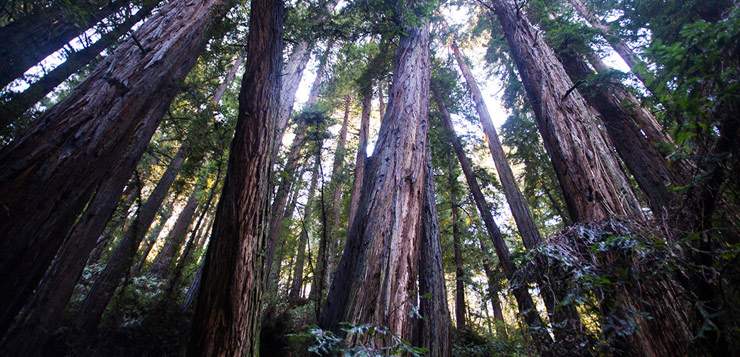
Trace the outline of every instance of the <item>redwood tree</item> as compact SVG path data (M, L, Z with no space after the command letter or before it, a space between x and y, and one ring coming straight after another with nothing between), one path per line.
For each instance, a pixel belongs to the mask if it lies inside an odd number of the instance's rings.
M429 50L429 23L423 19L413 27L407 27L399 43L389 103L371 162L368 166L363 189L364 194L355 220L349 232L343 255L329 292L329 297L319 322L323 327L336 328L339 322L372 323L387 327L394 333L409 340L412 336L413 319L409 316L417 291L418 257L424 186L429 83L430 75ZM419 1L405 5L420 6Z
M0 214L0 231L5 237L0 244L0 290L5 291L0 300L0 329L4 329L42 277L77 218L98 186L107 178L120 174L127 176L133 171L133 164L119 173L117 168L139 161L126 159L131 155L140 156L135 148L141 140L148 142L175 95L182 79L187 75L208 38L211 25L227 11L226 0L199 0L192 3L170 2L143 24L135 33L136 41L132 38L124 42L93 71L68 97L41 116L23 136L0 151L0 200L6 209Z
M262 251L265 247L265 226L269 212L269 198L272 146L276 122L279 111L283 40L284 7L282 1L256 0L251 2L246 66L239 98L239 112L235 136L231 146L228 168L204 265L192 331L187 353L191 356L219 356L256 355L258 348L260 307L264 269Z

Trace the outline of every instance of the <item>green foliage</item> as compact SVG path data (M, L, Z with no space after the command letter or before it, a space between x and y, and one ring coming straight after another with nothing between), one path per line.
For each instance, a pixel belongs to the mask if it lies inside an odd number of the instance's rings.
M313 344L308 348L309 352L321 355L364 356L407 356L420 357L424 355L425 349L413 346L384 327L371 324L345 324L341 329L344 336L340 337L329 331L313 326L303 335L312 338Z

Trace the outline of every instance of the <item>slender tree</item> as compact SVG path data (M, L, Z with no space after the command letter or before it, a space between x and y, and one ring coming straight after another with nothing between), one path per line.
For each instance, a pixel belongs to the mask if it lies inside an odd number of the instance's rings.
M352 226L354 220L358 210L362 192L362 188L365 171L367 156L367 146L370 116L372 108L372 83L370 83L363 89L362 100L362 111L360 119L360 123L358 137L358 145L355 163L353 186L352 188L350 202L348 220L348 227Z
M139 150L142 141L145 147L178 90L180 81L187 75L208 38L210 26L227 11L226 0L199 0L195 3L169 2L138 29L133 37L125 41L109 56L65 99L36 120L26 134L0 151L0 199L5 210L0 213L0 231L5 237L0 244L0 290L5 291L0 300L0 330L4 330L41 279L81 212L90 203L90 198L103 181L115 175L129 177L144 149ZM126 184L122 179L119 190Z
M449 165L447 174L448 178L448 183L451 217L450 215L453 244L453 249L455 265L455 278L456 282L455 289L455 314L457 327L460 331L466 328L466 323L465 319L466 313L465 290L465 270L463 265L461 235L459 224L458 193L457 180L455 173L454 160L449 160Z
M326 269L316 272L322 276L326 287L330 283L332 273L336 264L336 258L340 239L337 232L341 223L342 203L342 186L344 183L344 162L346 154L346 143L350 113L351 97L349 94L344 97L344 112L343 119L337 139L332 168L332 178L330 184L330 197L331 201L329 207L328 224L329 224L327 233L329 241L327 243L328 256Z
M171 271L173 263L177 258L177 254L184 242L190 226L191 226L198 204L199 189L196 187L189 196L184 207L180 212L177 219L167 237L164 244L156 256L149 271L150 275L161 278L165 278Z
M312 178L307 195L307 199L304 208L303 216L296 253L296 259L294 265L293 277L289 294L290 301L297 302L301 297L301 293L303 285L305 258L305 252L307 243L309 238L308 233L308 222L311 218L313 201L318 182L319 162L320 158L314 158L314 167L312 171Z
M217 356L254 355L258 353L259 321L264 269L262 251L265 247L267 216L269 212L269 188L274 130L279 111L282 65L284 7L282 1L255 0L251 2L246 68L239 97L239 115L234 139L231 147L228 168L204 265L188 352L189 356Z

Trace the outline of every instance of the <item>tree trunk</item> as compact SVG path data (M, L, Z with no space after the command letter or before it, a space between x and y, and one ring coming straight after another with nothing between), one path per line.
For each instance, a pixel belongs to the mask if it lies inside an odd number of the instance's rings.
M451 328L444 274L442 250L440 243L440 234L436 204L433 169L431 163L431 158L427 147L423 213L420 233L419 272L418 280L419 286L419 308L422 318L417 333L418 341L414 344L426 348L428 356L438 357L451 356L452 351Z
M382 90L382 82L378 84L378 91L379 111L379 117L382 123L385 115L385 107L384 98Z
M537 350L542 354L547 354L553 343L549 334L545 331L545 327L537 311L531 296L527 288L526 282L516 281L514 276L516 269L508 248L498 227L495 222L478 183L471 165L458 138L455 134L446 108L442 102L437 100L438 108L442 114L443 124L450 135L453 148L462 168L463 172L476 205L490 237L504 274L508 280L518 306L520 316L529 327L529 332L532 336Z
M505 322L501 305L498 294L498 283L494 269L489 262L485 261L482 264L487 279L488 287L488 296L491 303L495 321L496 323L496 327L497 337L504 338L507 336ZM479 234L479 242L481 249L485 254L489 254L489 251Z
M255 355L258 351L260 306L264 269L265 227L269 213L271 158L275 125L279 111L282 65L284 7L282 1L254 0L251 4L246 67L239 98L239 115L230 153L229 164L205 262L187 355L192 356L224 356Z
M463 266L462 247L458 222L459 218L458 210L457 181L454 175L454 161L449 160L448 178L451 214L451 220L453 243L453 247L455 266L455 278L456 282L455 291L455 312L457 327L458 331L466 328L465 317L466 313L465 294L465 270Z
M542 240L527 203L517 184L514 176L505 154L501 143L477 83L473 75L456 43L452 41L451 47L461 71L466 81L471 98L475 105L488 145L494 163L508 204L522 238L524 244L527 249L533 249L539 245Z
M137 30L136 37L144 52L132 38L124 42L109 56L63 101L53 107L35 122L26 135L0 151L0 189L1 204L8 209L0 213L0 231L6 237L0 244L0 291L7 292L0 299L0 320L5 326L39 282L82 210L86 207L96 187L109 178L121 174L128 177L144 150L140 145L146 146L178 90L179 83L194 65L197 55L205 44L211 24L226 11L225 0L200 0L195 3L169 2Z
M598 221L613 216L642 217L639 205L607 142L603 138L597 123L584 99L574 87L563 67L542 37L510 0L497 0L493 2L496 15L501 23L515 63L536 116L537 124L561 185L570 215L575 221L582 222Z
M40 11L32 16L28 16L0 28L0 37L5 42L0 51L0 57L5 59L4 65L0 67L0 88L4 87L17 78L21 77L26 71L102 20L130 3L126 0L101 1L103 6L95 6L83 10L61 5ZM80 17L80 12L85 15ZM90 14L84 14L89 10Z
M274 197L271 208L272 217L282 217L287 204L291 185L295 178L294 177L300 155L305 143L307 131L306 123L298 123L293 141L287 155L280 183ZM312 85L308 99L305 104L305 108L310 108L318 102L320 90L324 77L322 74L325 70L328 63L328 56L331 49L331 43L325 51L320 61L316 77ZM266 266L266 272L271 269L276 247L279 239L282 227L284 223L282 219L270 219L270 228L267 241Z
M151 251L172 214L172 209L173 201L159 209L159 219L155 226L148 232L147 237L144 241L144 247L140 249L141 251L140 258L138 262L132 270L132 275L138 275L142 273L144 266Z
M637 116L650 114L641 107L637 99L620 84L598 84L589 88L584 96L588 103L599 112L614 146L641 189L646 195L655 216L659 217L664 215L673 199L673 193L669 191L668 185L679 182L669 168L665 158L658 151L654 145L644 136L636 123L640 121ZM563 50L558 52L565 70L574 82L580 82L588 80L593 73L583 56L568 50Z
M373 159L367 168L366 180L363 184L363 195L355 221L349 232L347 242L320 321L322 327L335 329L340 321L355 323L371 323L386 327L393 333L408 340L412 337L413 319L409 314L417 297L418 255L425 179L429 78L430 80L429 45L429 23L422 19L419 27L406 28L398 46L396 64L388 111L381 127Z
M304 207L304 211L301 229L297 248L296 259L294 266L293 277L289 295L289 299L292 303L298 301L301 297L301 293L303 285L303 274L305 255L305 251L308 238L307 222L311 219L312 204L317 186L319 172L318 167L320 158L316 157L315 160L315 165L313 170L306 203Z
M77 325L86 331L94 331L97 327L107 306L121 281L130 270L132 264L140 243L154 220L157 212L167 196L168 192L185 160L185 144L182 145L168 166L165 172L148 198L146 202L139 210L137 217L121 239L108 261L105 269L93 284L78 313Z
M351 227L357 213L362 192L362 188L367 158L367 146L370 114L372 109L372 83L370 83L363 94L361 119L360 124L358 138L358 146L355 163L353 186L351 195L348 219L348 227Z
M149 275L160 278L161 279L167 277L172 267L173 262L183 243L193 219L198 203L198 197L199 189L196 187L189 197L186 204L180 213L172 229L168 235L162 248L158 253L149 271Z
M325 282L325 286L329 286L336 263L338 254L337 250L341 239L338 235L337 231L341 223L342 186L345 182L344 167L344 161L346 154L346 143L350 110L351 96L345 96L343 121L338 135L332 168L332 177L330 187L331 201L329 214L328 251L328 256L326 270L319 272Z
M137 23L150 14L154 4L147 4L134 14L127 18L113 30L102 35L99 39L89 46L70 54L64 62L60 64L37 81L31 84L27 89L20 93L9 93L0 106L0 128L5 127L42 99L68 78L89 63L104 50L114 44Z
M596 17L581 0L568 0L578 14L582 17L590 24L592 28L596 29L615 51L624 61L633 73L653 95L655 92L652 75L649 73L646 65L632 49L618 36L612 33L609 25L603 22Z

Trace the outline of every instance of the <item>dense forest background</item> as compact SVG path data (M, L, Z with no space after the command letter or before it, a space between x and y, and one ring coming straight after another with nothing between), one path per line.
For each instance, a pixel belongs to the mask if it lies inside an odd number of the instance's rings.
M6 0L0 4L0 352L7 356L198 355L203 356L402 355L447 356L534 355L727 356L739 354L740 154L740 8L735 0L295 0Z

